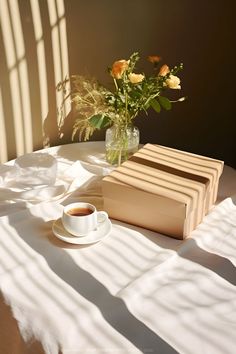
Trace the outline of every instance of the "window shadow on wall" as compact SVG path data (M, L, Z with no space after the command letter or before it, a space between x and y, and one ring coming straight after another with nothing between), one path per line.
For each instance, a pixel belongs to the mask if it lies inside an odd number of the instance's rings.
M69 71L65 12L64 5L64 0L27 0L23 2L18 0L0 0L0 49L1 53L0 70L0 138L1 142L0 157L0 162L4 162L17 156L51 145L57 145L58 139L57 108L62 100L62 92L56 92L56 84L67 76ZM69 112L70 106L65 107Z

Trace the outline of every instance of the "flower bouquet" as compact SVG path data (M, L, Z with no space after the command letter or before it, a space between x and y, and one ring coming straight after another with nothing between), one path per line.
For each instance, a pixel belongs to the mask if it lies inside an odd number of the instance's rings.
M180 89L180 79L176 76L177 72L183 68L182 64L178 65L171 69L165 64L159 67L161 59L159 56L149 56L148 59L153 65L153 75L148 76L143 73L135 73L137 63L140 58L138 52L132 54L128 60L121 60L115 61L108 71L114 83L113 90L109 90L99 83L97 80L78 75L73 75L61 82L57 86L57 90L64 90L65 96L59 111L60 118L59 129L62 127L65 120L63 106L65 100L70 99L75 113L75 120L72 133L72 139L74 139L76 133L79 132L79 140L88 140L96 129L112 127L112 132L108 131L107 136L106 153L107 161L113 164L119 164L133 153L139 142L139 136L136 129L135 137L136 147L131 147L129 152L129 144L131 137L130 129L133 128L133 122L141 110L148 114L148 110L152 109L158 113L163 109L170 110L173 102L183 101L186 97L182 97L176 101L169 100L163 93L170 89ZM69 80L70 82L71 90L67 93L66 86Z

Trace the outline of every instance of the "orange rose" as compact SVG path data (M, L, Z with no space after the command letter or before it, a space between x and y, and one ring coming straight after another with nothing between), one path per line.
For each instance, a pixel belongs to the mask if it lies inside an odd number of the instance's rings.
M161 76L165 76L170 72L169 67L165 64L160 68L159 75Z
M156 55L157 56L148 56L148 61L149 61L154 64L158 63L161 59L161 57Z
M120 60L113 63L111 71L111 75L116 79L121 79L122 76L124 72L128 69L129 61L124 60Z

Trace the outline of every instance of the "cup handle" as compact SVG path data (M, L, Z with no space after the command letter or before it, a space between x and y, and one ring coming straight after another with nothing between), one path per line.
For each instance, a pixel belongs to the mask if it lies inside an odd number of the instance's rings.
M98 211L97 213L97 217L98 223L101 223L107 220L108 219L108 215L107 212L103 211Z

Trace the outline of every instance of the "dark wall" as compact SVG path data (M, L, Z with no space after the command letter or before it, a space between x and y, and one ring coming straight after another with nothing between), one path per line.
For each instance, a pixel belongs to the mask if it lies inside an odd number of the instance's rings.
M226 164L236 167L236 154L235 81L235 73L234 68L236 63L235 50L235 1L203 0L198 1L190 0L122 0L118 1L102 0L70 0L65 2L66 12L70 66L71 73L88 73L95 76L106 85L110 84L110 78L106 71L106 67L112 64L114 60L128 58L132 52L139 51L142 58L140 62L141 70L148 70L150 64L146 62L146 56L157 54L162 56L163 62L172 67L180 62L184 62L184 70L180 73L182 88L179 94L188 96L187 102L175 104L170 112L162 112L158 115L151 111L149 117L141 116L135 121L141 132L141 142L157 143L224 160ZM99 139L104 137L104 131L93 137Z

